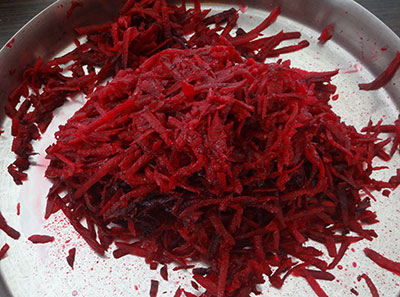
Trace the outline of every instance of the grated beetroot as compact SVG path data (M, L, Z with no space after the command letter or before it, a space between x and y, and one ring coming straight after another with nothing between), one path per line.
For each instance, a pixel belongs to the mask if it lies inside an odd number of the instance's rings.
M43 244L55 241L53 236L43 235L33 235L29 237L28 236L28 240L35 244Z
M379 297L379 294L377 289L375 285L372 281L367 274L364 273L360 275L357 278L358 281L361 281L361 279L364 279L367 285L370 290L372 297Z
M325 43L332 38L334 31L334 24L331 24L324 28L320 35L318 39L319 43L323 44L324 43Z
M373 250L365 247L364 251L365 255L381 267L394 273L400 276L400 262L395 262L385 257Z
M400 51L397 51L395 57L384 71L375 79L372 82L368 83L363 83L359 84L359 89L368 91L369 90L376 90L384 86L389 83L389 81L393 78L397 71L400 67Z
M150 293L150 297L157 297L158 292L159 282L156 280L151 280Z
M194 281L206 290L201 297L246 296L260 293L256 285L263 283L265 274L272 285L279 288L290 273L304 277L318 296L327 296L316 280L333 280L334 276L327 271L337 265L351 244L364 239L371 240L378 235L364 226L377 223L376 214L369 210L371 192L396 188L400 182L400 171L387 182L374 180L370 174L381 169L373 166L375 157L388 161L397 149L400 125L370 124L360 132L345 123L332 111L329 101L338 98L331 80L339 71L309 72L291 67L289 61L264 64L265 59L301 49L309 45L307 41L279 48L282 41L300 38L300 32L280 32L273 36L258 38L261 32L275 21L281 10L277 6L262 23L247 33L239 28L232 36L239 14L234 8L212 16L195 1L193 9L166 3L162 0L126 1L114 22L76 28L77 34L88 35L87 40L66 55L46 62L40 59L24 72L24 81L10 96L6 111L12 119L13 150L18 157L8 170L18 185L25 179L32 150L31 140L38 140L52 119L52 112L79 91L88 95L87 103L56 133L56 142L45 151L50 162L45 175L54 183L48 196L45 218L61 210L94 251L101 255L115 242L114 258L129 255L142 256L153 269L162 263L161 276L167 280L166 263L176 263L175 270L193 268ZM325 251L304 245L309 240L322 243L331 259L329 263L321 259ZM381 133L395 133L391 155L384 149L392 140L380 140ZM37 243L53 241L54 237L35 235L28 239ZM152 279L149 296L157 296L159 282ZM174 296L196 296L179 287ZM72 268L75 249L70 251L67 260ZM61 74L68 62L72 77ZM389 70L377 85L395 73ZM111 81L104 86L99 85L110 76ZM197 261L208 267L198 268Z
M350 291L351 293L357 296L359 296L359 295L358 291L353 288L351 288Z
M162 278L166 281L168 281L168 270L167 265L163 265L160 270L160 274Z
M8 225L4 217L0 211L0 229L4 232L10 237L16 240L19 239L20 235L20 233Z
M9 249L9 245L6 243L5 243L0 250L0 260L4 258L5 258L6 254Z
M256 285L263 282L263 274L268 275L272 285L282 287L282 275L294 265L292 258L297 258L307 266L313 266L320 271L306 270L301 274L321 297L325 295L314 279L334 279L326 270L335 268L351 243L365 238L370 240L377 235L373 230L364 229L363 225L376 223L375 214L367 209L370 205L369 198L362 198L360 190L367 192L393 186L391 183L375 181L368 176L375 170L371 161L382 154L384 147L377 142L378 134L361 133L341 122L328 103L336 89L329 81L338 71L317 73L291 68L289 61L266 64L243 58L234 47L225 43L189 50L167 49L145 61L136 71L128 69L120 71L112 81L92 94L85 105L56 133L57 143L47 149L50 164L45 175L55 183L50 192L48 203L62 209L75 227L98 253L104 253L111 241L116 240L115 258L128 254L145 257L147 262L175 263L188 270L188 261L194 260L208 263L209 269L193 278L208 291L202 296L234 296L240 292L258 292ZM309 238L324 244L333 260L329 265L319 258L324 252L303 245ZM78 221L83 217L98 226L100 234L112 239L104 241ZM337 252L336 243L342 244ZM346 235L350 231L356 235Z
M277 56L282 53L292 52L308 46L308 41L303 41L293 47L276 48L282 41L300 38L300 32L281 32L274 36L257 39L261 31L268 27L278 16L280 9L276 7L267 19L255 29L247 33L239 28L235 36L230 35L238 18L238 13L234 8L207 18L209 10L187 9L185 5L179 7L161 0L126 1L119 14L113 22L76 28L78 35L87 35L87 40L81 44L76 40L76 49L65 55L45 62L39 57L35 65L26 69L21 83L9 96L9 102L5 107L6 113L12 120L12 134L14 138L12 150L18 157L7 169L17 184L22 184L27 177L25 171L30 167L30 156L34 154L31 142L39 139L53 118L53 111L64 104L71 97L78 93L89 94L107 78L112 77L120 70L126 68L135 69L149 57L165 48L192 48L215 44L223 38L233 44L242 55L262 61L271 56ZM83 3L72 0L70 13ZM72 71L72 77L62 73L66 69ZM96 72L96 67L102 69ZM66 67L67 62L72 65ZM191 38L185 38L191 34ZM211 29L212 24L216 27Z
M181 297L182 293L183 293L183 289L180 288L182 287L178 287L178 288L175 293L174 296L175 297Z
M74 269L74 265L76 252L76 248L73 248L68 251L68 254L66 258L68 265L73 269Z

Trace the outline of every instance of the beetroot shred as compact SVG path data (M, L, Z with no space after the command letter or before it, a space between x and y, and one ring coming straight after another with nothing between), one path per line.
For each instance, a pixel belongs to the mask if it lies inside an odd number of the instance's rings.
M400 173L388 182L374 180L370 175L377 169L373 165L374 159L391 160L384 147L392 140L380 140L382 132L396 133L393 154L398 148L397 125L369 124L361 133L341 121L328 104L337 89L330 81L338 72L309 72L291 67L289 61L265 64L264 59L309 46L306 40L292 46L277 48L282 41L301 37L299 32L281 33L257 39L260 33L276 19L280 11L277 6L259 26L248 32L238 29L235 36L231 34L239 15L234 8L210 17L197 0L193 10L159 1L126 1L117 20L110 23L77 28L78 34L88 34L88 40L66 56L46 62L40 60L25 72L23 84L11 95L6 111L13 119L14 151L19 157L8 169L17 183L23 182L32 152L31 139L38 139L51 120L51 112L63 104L67 97L79 92L88 93L88 101L56 134L56 142L45 151L50 162L45 175L54 183L48 195L46 218L60 209L95 252L102 254L115 242L114 258L129 255L141 256L156 269L156 264L177 263L179 269L193 269L194 281L205 289L202 297L244 296L260 293L256 285L263 283L265 274L272 285L279 288L290 273L304 277L318 296L327 296L316 280L333 280L334 276L326 270L336 267L351 243L378 236L364 226L377 223L375 212L369 211L371 192L396 188L400 181ZM328 263L320 258L326 252L304 244L309 240L321 243L331 259ZM63 65L70 62L73 77L62 76ZM156 297L159 283L153 279L149 294ZM75 252L71 250L67 260L72 268ZM169 278L165 265L160 271L164 279ZM106 77L114 78L104 86L98 86ZM186 294L180 287L174 296ZM18 107L21 94L27 98ZM82 70L88 65L89 74Z
M207 16L210 10L202 11L198 1L194 9L187 9L185 5L177 6L161 0L126 1L114 22L77 28L74 30L81 35L87 35L87 39L83 44L76 40L76 49L65 55L46 62L39 57L34 65L25 70L21 83L9 96L9 101L5 108L7 114L12 120L12 134L14 138L12 150L18 157L7 169L17 184L21 184L27 177L25 172L30 166L30 156L34 153L31 140L38 140L53 118L53 111L64 104L72 96L78 93L90 94L98 84L102 83L106 78L113 77L120 69L129 68L135 69L150 56L166 48L178 48L182 49L214 44L223 38L233 44L242 55L262 62L268 57L278 56L283 53L292 52L308 46L308 41L302 41L297 45L277 48L282 41L300 38L300 32L280 32L276 35L255 40L263 30L275 21L280 11L279 7L275 8L269 17L253 30L247 33L240 29L235 36L230 35L238 18L238 13L234 8L212 16ZM83 3L76 1L72 1L68 16ZM73 75L66 75L62 72L67 68ZM100 72L95 70L101 68Z
M395 262L387 258L386 258L377 252L371 249L365 247L364 251L365 255L373 261L378 265L385 269L390 271L400 276L400 262Z
M321 44L325 43L332 38L334 31L334 24L331 24L324 28L320 35L318 39L319 43L321 43Z
M71 248L68 252L68 254L66 258L68 264L73 270L74 265L76 252L76 248Z
M370 290L372 297L378 297L380 296L378 291L375 285L367 274L364 273L360 275L357 278L358 281L361 281L361 279L364 279L367 285Z
M384 86L389 83L389 82L394 76L400 67L400 51L397 51L395 57L384 71L375 79L372 82L368 83L360 83L359 85L359 89L368 91L371 90L376 90Z
M9 245L6 243L5 243L0 250L0 260L4 258L6 256L7 252L9 249Z
M29 237L28 236L28 240L35 244L43 244L47 243L52 242L54 241L54 237L46 235L33 235Z
M20 233L7 224L7 223L4 217L0 211L0 229L4 232L10 237L16 240L19 239L20 235Z
M312 73L290 67L289 62L267 64L245 59L230 45L222 44L190 50L168 49L151 57L135 71L129 69L120 71L112 81L92 94L85 105L56 133L57 143L46 149L51 162L45 174L55 183L49 195L47 216L61 208L74 226L97 252L103 253L112 241L116 241L115 257L131 254L162 263L176 262L184 265L193 260L207 263L208 267L204 274L195 274L195 280L208 291L203 296L241 296L257 291L256 285L263 282L263 274L268 275L272 285L281 287L283 274L299 261L305 266L317 268L314 273L303 269L301 275L317 290L316 278L332 278L325 271L334 267L352 242L376 237L376 233L361 226L376 222L375 214L368 210L370 198L361 198L360 190L368 192L392 186L388 183L375 181L369 176L374 170L371 160L385 154L374 133L359 134L353 127L345 125L333 112L328 102L336 89L329 81L337 72ZM321 260L322 251L303 245L309 238L324 244L333 260L329 264ZM82 226L81 218L86 218L88 227ZM336 250L336 243L341 243L341 249Z

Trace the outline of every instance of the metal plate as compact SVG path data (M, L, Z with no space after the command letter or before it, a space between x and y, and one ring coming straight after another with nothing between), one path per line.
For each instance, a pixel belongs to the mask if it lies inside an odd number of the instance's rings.
M183 271L175 272L170 269L170 282L161 281L158 271L151 271L142 259L128 256L118 260L112 258L111 251L104 257L97 256L71 227L63 215L58 213L47 221L43 220L45 199L49 184L44 177L45 166L44 149L55 140L53 136L59 124L63 123L83 103L83 97L78 96L57 111L55 119L40 142L35 143L37 165L29 170L29 181L22 186L15 186L5 167L14 160L11 151L10 120L1 115L2 128L6 131L0 138L1 169L0 176L0 209L10 224L22 232L20 241L13 241L0 232L0 245L7 241L11 247L7 257L0 262L0 297L84 296L88 297L111 296L149 296L150 279L160 279L159 296L172 296L179 285L191 290L191 275ZM383 89L371 92L358 91L358 82L369 82L386 67L400 47L400 38L366 10L351 0L254 0L242 2L231 0L224 3L210 1L202 6L217 12L233 6L242 8L239 25L247 30L260 23L275 5L281 5L282 15L265 33L275 33L281 30L302 32L303 38L310 41L311 46L299 52L281 57L292 60L293 66L315 71L324 71L339 68L341 73L333 80L338 87L339 100L332 103L335 110L346 123L361 127L371 119L375 121L381 118L388 122L393 122L399 113L400 97L400 73ZM16 34L11 48L5 47L0 51L0 105L4 105L8 94L16 85L25 66L33 63L38 56L47 59L70 48L74 37L73 27L109 20L116 14L120 1L98 0L85 0L83 8L77 8L70 19L65 18L71 0L58 1L40 14ZM400 289L399 277L378 267L363 255L362 249L367 246L376 249L395 261L400 261L398 250L400 234L400 191L394 191L389 199L378 195L372 207L381 221L373 227L380 236L372 242L362 242L352 245L337 269L333 270L336 280L331 282L319 282L330 296L353 296L349 289L354 288L363 296L369 296L369 291L364 282L357 282L357 276L365 272L372 278L377 286L381 296L398 296ZM313 292L303 279L290 277L280 291L265 284L260 287L264 296L313 296ZM56 240L53 244L33 245L25 239L34 233L55 235ZM331 23L335 24L335 37L322 46L316 42L322 28ZM71 247L77 247L75 269L71 270L64 259ZM387 179L400 165L398 156L390 164L390 169L379 173L379 178ZM16 204L21 202L21 216L16 216Z

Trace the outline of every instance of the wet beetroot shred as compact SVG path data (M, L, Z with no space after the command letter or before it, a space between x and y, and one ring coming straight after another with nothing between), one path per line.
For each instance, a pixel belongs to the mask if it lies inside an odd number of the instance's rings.
M20 233L10 226L8 224L6 220L0 211L0 230L1 230L5 233L10 237L16 240L18 240L20 237Z
M400 51L397 51L395 56L393 60L392 60L384 71L375 79L372 82L368 83L360 83L359 85L359 89L368 91L371 90L376 90L388 84L392 78L393 78L400 67Z
M126 68L135 69L149 57L166 48L178 48L182 49L214 44L222 38L233 44L242 55L262 61L269 57L279 56L280 54L299 50L309 45L308 41L302 41L297 44L277 48L282 41L300 38L300 32L280 32L275 35L255 40L263 30L276 20L281 10L277 6L265 21L248 33L239 29L234 37L230 35L238 18L238 13L234 8L212 16L207 16L210 10L201 10L198 0L195 9L187 9L184 4L178 7L161 0L143 1L127 1L121 9L118 17L111 23L81 27L74 29L81 35L87 35L87 40L82 43L76 40L76 48L63 56L45 62L39 57L34 65L25 70L21 83L9 96L9 101L5 108L6 113L12 120L12 135L14 139L11 150L17 155L16 159L7 169L17 184L22 184L27 177L25 171L30 167L30 156L34 154L31 141L40 139L41 133L45 132L53 117L53 111L62 105L77 93L89 94L107 78L112 77L120 70ZM64 70L72 71L72 75L65 75ZM100 72L95 70L101 68Z
M53 236L43 235L30 235L32 236L28 237L28 240L35 244L43 244L55 241Z
M335 29L334 24L331 24L329 25L323 29L319 37L318 38L319 43L321 43L321 44L325 43L333 37L334 29Z
M150 297L157 297L158 292L159 282L156 280L151 280L150 291Z
M272 285L279 288L290 273L305 278L318 296L327 296L316 280L333 280L334 276L326 270L335 268L350 244L364 239L371 240L378 235L364 226L377 223L375 212L369 211L371 192L396 188L400 181L399 175L386 182L374 180L370 175L377 169L373 165L374 159L391 160L385 148L392 140L381 140L381 132L395 133L395 126L369 125L361 132L346 124L333 112L329 103L337 88L330 81L338 72L309 72L291 67L288 61L265 64L264 59L306 47L309 42L303 41L295 45L277 48L282 41L301 37L299 32L282 33L258 39L260 33L277 18L280 8L275 8L264 22L248 33L238 28L235 36L231 33L239 15L234 8L210 17L197 0L193 9L175 6L162 1L127 1L115 22L79 28L77 33L88 34L88 40L66 56L46 62L40 60L25 72L24 82L11 96L6 110L13 120L14 150L19 158L8 168L17 183L23 182L32 152L31 139L38 139L51 120L51 112L65 102L66 98L80 92L88 94L87 102L56 134L56 143L47 149L48 166L45 176L54 183L48 195L46 218L60 209L95 252L103 255L113 242L117 248L113 253L115 258L131 255L144 257L147 263L175 264L184 269L193 268L193 278L204 290L203 297L243 297L261 293L257 287L267 277ZM72 61L72 77L62 76L62 65ZM304 244L310 240L321 243L327 252ZM159 282L152 280L150 296L156 296ZM179 287L174 296L192 295ZM109 77L114 78L102 87L98 85ZM327 262L320 257L324 255L332 259ZM20 95L25 95L25 101L20 102ZM167 279L166 269L160 273ZM82 71L88 65L89 73Z
M378 297L380 296L378 291L375 285L368 275L364 273L360 275L357 278L358 281L361 281L361 279L364 279L371 293L371 296L374 297Z
M365 238L370 240L377 235L373 230L364 229L362 225L376 222L375 214L367 209L370 205L369 198L361 198L360 189L368 193L392 185L370 179L373 158L383 153L376 134L360 134L352 127L344 124L327 103L336 89L329 81L336 72L312 73L290 67L289 62L266 64L244 59L231 45L216 45L189 50L168 49L150 58L137 70L121 70L112 81L92 94L85 105L56 133L57 143L46 149L51 162L45 174L54 182L48 202L55 210L62 209L74 226L97 252L103 254L112 241L116 241L115 257L131 254L144 257L150 262L187 264L191 260L207 263L209 270L203 275L196 275L195 280L207 290L206 296L244 296L257 291L256 285L263 282L263 274L268 275L273 285L281 287L283 274L299 261L323 271L335 266L351 243ZM303 245L309 238L324 244L333 260L327 263L319 259L323 252ZM316 283L313 274L305 273L305 277L312 284ZM94 225L99 227L98 235L94 230ZM80 221L85 218L88 228ZM336 252L338 242L342 247Z
M373 261L378 265L385 269L390 271L400 276L400 262L395 262L387 258L372 249L366 248L364 250L365 255Z
M5 258L6 255L8 250L9 250L9 245L6 243L5 243L0 250L0 260L4 258Z
M76 248L71 248L68 252L68 254L66 258L68 264L73 270L74 266L76 252Z

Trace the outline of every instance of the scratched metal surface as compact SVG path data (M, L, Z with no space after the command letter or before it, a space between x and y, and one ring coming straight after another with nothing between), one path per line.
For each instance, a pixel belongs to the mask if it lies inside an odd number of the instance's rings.
M10 120L0 114L1 125L5 132L0 138L1 169L0 176L0 209L10 224L20 230L22 235L19 241L11 240L0 232L0 244L8 242L11 247L6 258L0 262L0 297L84 296L88 297L109 296L149 296L150 279L160 279L159 296L172 296L179 285L191 290L190 274L182 271L174 272L170 269L170 282L161 281L158 271L151 271L141 258L127 257L117 260L113 259L110 250L104 258L95 255L60 213L47 220L43 221L45 199L49 184L44 177L45 166L44 149L54 141L53 133L84 101L83 96L79 96L57 111L55 119L40 142L35 143L37 165L29 170L29 180L22 186L15 186L4 168L12 161L10 127ZM282 56L292 60L293 66L315 71L324 71L339 68L341 73L333 80L338 87L339 100L332 103L336 112L349 124L361 127L371 119L375 121L381 118L388 122L395 120L399 112L400 92L400 73L382 90L371 92L360 92L357 87L357 83L370 81L385 68L394 56L396 49L400 49L400 38L370 13L351 0L250 0L241 14L239 23L242 28L249 30L261 22L273 6L279 4L282 8L282 15L275 24L266 30L265 34L275 33L281 30L302 32L302 38L309 40L312 45L300 52ZM71 18L67 20L65 15L71 1L58 1L40 14L17 33L10 47L4 47L0 53L0 105L4 105L7 95L18 82L25 65L30 64L39 56L47 59L70 49L74 35L72 28L81 25L100 22L112 18L118 9L117 1L99 0L85 0L83 8L77 8ZM337 280L330 282L319 282L330 296L353 296L349 289L354 288L363 296L369 296L369 291L365 284L356 280L359 274L366 273L373 279L383 297L399 296L399 277L376 266L361 253L365 246L375 248L394 260L399 262L400 256L396 250L400 233L400 191L395 191L389 199L376 194L377 202L373 202L373 210L377 212L380 222L374 228L380 236L372 242L361 242L353 245L341 263L342 270L338 268L333 272ZM290 277L280 291L272 288L267 284L260 286L264 296L312 296L313 292L302 279ZM56 241L51 244L34 246L25 239L33 233L55 235ZM331 23L335 24L335 37L321 47L316 41L322 29ZM233 6L239 8L240 3L232 0L221 2L208 1L205 7L217 12ZM75 269L71 270L65 260L68 250L77 246L77 252ZM400 164L399 157L390 162L390 169L381 173L379 177L388 178ZM21 216L16 215L16 204L21 202Z

